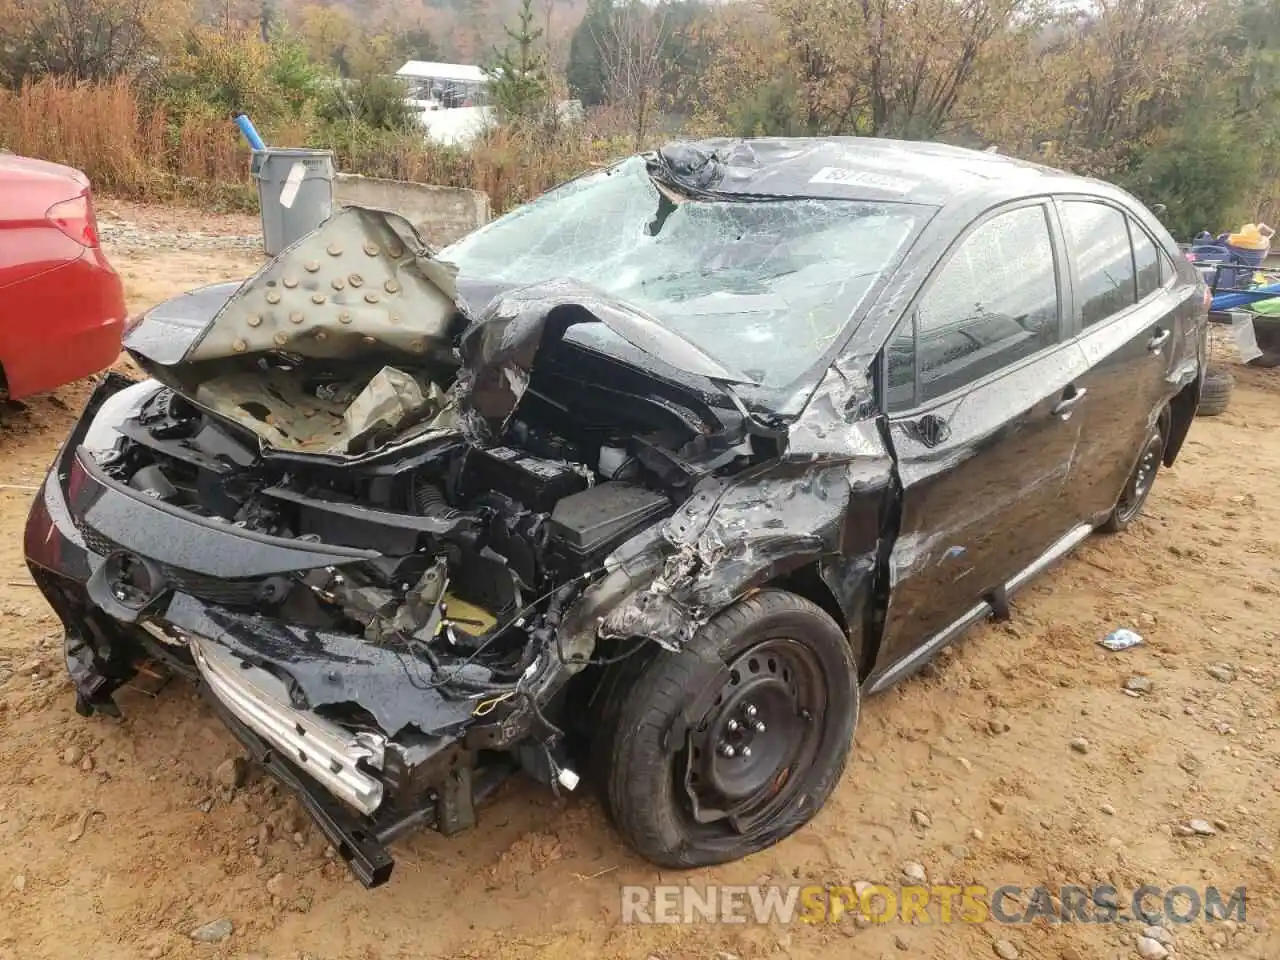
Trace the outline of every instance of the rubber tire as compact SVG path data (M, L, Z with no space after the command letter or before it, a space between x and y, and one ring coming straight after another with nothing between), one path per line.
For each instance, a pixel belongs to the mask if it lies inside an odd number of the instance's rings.
M1280 320L1269 318L1264 321L1259 321L1255 316L1254 323L1255 337L1258 347L1262 351L1261 355L1250 360L1248 365L1259 368L1272 368L1280 366Z
M1167 415L1162 415L1144 440L1139 456L1139 462L1153 437L1158 435L1160 443L1160 452L1156 462L1155 471L1152 475L1146 491L1136 509L1126 517L1122 509L1122 500L1140 465L1135 465L1111 513L1098 529L1105 534L1120 534L1142 515L1142 511L1159 474L1168 437L1170 422Z
M861 703L856 665L845 633L828 614L812 602L783 590L766 589L735 603L706 624L679 654L661 650L630 681L614 685L614 695L622 698L617 709L599 731L601 749L592 751L601 769L605 807L623 839L639 854L660 867L691 868L733 861L772 846L808 822L823 805L840 779L849 755ZM768 828L734 843L701 844L697 831L708 829L695 823L678 796L674 763L683 744L667 743L667 734L686 707L717 674L721 665L759 641L781 637L805 642L816 655L828 684L827 724L806 781L792 803L771 820Z
M1211 367L1206 372L1201 387L1201 393L1196 415L1206 417L1219 415L1227 410L1234 385L1234 378L1227 369L1219 367Z

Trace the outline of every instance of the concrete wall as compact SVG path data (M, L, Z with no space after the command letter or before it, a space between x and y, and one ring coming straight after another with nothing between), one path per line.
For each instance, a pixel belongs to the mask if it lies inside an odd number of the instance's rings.
M364 177L359 175L339 173L334 184L334 199L341 206L356 205L388 210L400 214L412 222L426 241L438 248L450 243L487 222L490 217L489 199L483 192L466 189Z

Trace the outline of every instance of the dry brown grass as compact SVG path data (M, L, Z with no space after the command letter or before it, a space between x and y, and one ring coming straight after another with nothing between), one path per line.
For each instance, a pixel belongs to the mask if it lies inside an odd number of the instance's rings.
M147 106L128 79L95 85L48 78L13 91L0 90L0 146L18 154L51 160L84 170L99 190L144 200L186 199L210 203L219 207L251 207L254 201L248 150L231 120L205 117L171 118L161 106ZM590 131L527 134L500 129L469 150L428 145L415 135L360 130L285 128L273 131L275 142L334 148L341 171L477 189L488 194L495 212L505 210L570 177L631 151L625 138L592 136Z

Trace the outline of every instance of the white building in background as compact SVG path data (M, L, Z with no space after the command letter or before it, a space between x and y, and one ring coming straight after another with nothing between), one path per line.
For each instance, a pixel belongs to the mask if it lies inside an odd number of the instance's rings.
M442 144L464 146L474 141L488 128L497 124L495 112L487 102L488 77L480 67L472 65L422 61L407 61L395 74L408 86L407 101L418 116L428 139ZM583 117L582 104L575 100L558 103L558 110L561 120L567 123L580 123Z
M410 60L398 70L396 75L408 84L410 101L421 105L426 109L453 109L482 106L486 104L486 90L488 78L480 67L472 65Z

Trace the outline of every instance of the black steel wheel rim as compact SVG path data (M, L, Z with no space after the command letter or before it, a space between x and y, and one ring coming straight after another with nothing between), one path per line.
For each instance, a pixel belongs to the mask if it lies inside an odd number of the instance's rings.
M787 806L806 780L822 741L822 726L827 712L828 688L818 657L809 647L793 639L779 638L756 643L727 664L727 669L711 701L690 735L686 787L697 820L728 819L741 833Z
M1149 438L1126 488L1118 508L1118 515L1122 522L1128 522L1136 516L1150 492L1158 469L1163 446L1161 434L1155 433Z

